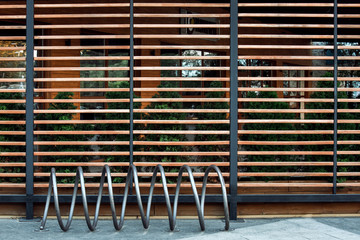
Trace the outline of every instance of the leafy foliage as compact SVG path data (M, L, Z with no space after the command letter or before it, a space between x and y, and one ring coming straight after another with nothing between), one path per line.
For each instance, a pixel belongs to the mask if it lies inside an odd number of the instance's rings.
M206 134L198 134L195 139L197 141L224 141L229 140L229 135ZM200 124L196 126L197 130L215 131L222 130L229 130L229 124ZM223 120L227 119L227 113L198 113L197 115L199 120ZM229 151L229 145L201 145L198 147L200 151L219 152L225 152ZM229 106L227 102L206 102L200 107L203 109L229 109ZM201 161L228 161L228 157L207 156L205 157L201 157ZM225 94L224 92L208 92L205 94L206 98L223 98ZM211 82L209 88L222 88L222 83L220 82Z
M98 139L100 141L129 141L129 135L125 134L117 134L115 135L100 135ZM125 152L129 151L129 145L103 145L100 147L100 151ZM125 131L129 130L129 124L101 124L101 130L112 130ZM108 113L104 116L106 120L128 120L130 116L129 117L129 113ZM106 98L111 99L129 99L130 95L130 92L106 92ZM129 109L129 102L117 102L115 103L108 103L108 109ZM128 162L130 157L126 156L106 156L105 161L110 162ZM112 82L110 88L129 88L129 82ZM126 169L119 167L113 167L111 172L124 172ZM140 108L141 104L135 101L134 105L134 109ZM114 182L121 182L125 179L121 178L113 178ZM140 119L140 114L138 113L134 113L134 119ZM134 146L134 151L138 150L138 146ZM136 96L134 93L134 99Z
M253 141L269 141L273 142L280 141L292 141L296 140L297 136L293 134L246 134L242 136L242 140ZM294 130L295 128L291 123L247 123L243 125L243 130ZM270 102L262 101L260 102L251 102L244 104L244 108L249 109L289 109L289 104L282 102ZM295 115L291 113L261 113L253 112L245 114L246 119L264 119L268 120L275 119L294 119ZM293 160L291 156L277 155L248 155L247 158L249 162L266 162L289 161ZM246 151L293 151L292 146L284 145L246 145ZM292 167L263 167L254 166L247 168L252 172L283 172L292 170ZM267 92L247 92L247 98L277 98L276 92ZM264 178L269 180L272 178Z
M186 113L179 113L169 112L167 113L154 113L142 114L142 119L147 120L186 120ZM185 135L181 134L149 134L145 136L145 141L187 141ZM145 151L162 152L178 152L185 151L189 148L185 146L164 146L148 145L143 147ZM186 127L182 124L148 124L143 128L146 130L171 130L175 131L182 130L186 130ZM183 104L180 102L153 102L146 107L148 109L179 109L183 108ZM176 162L186 161L186 157L176 156L144 156L144 161ZM171 99L181 98L181 95L177 92L165 92L161 91L152 97L154 98L173 98ZM161 84L157 87L162 88L171 88L178 87L178 82L161 82Z
M78 124L80 125L72 124L42 124L37 126L39 130L50 131L70 131L93 130L91 125ZM90 146L80 145L45 145L41 146L40 150L44 152L76 152L91 151ZM55 134L49 134L47 135L39 135L39 141L86 141L93 136L90 135L72 134L57 135ZM42 161L55 162L85 162L89 160L87 156L55 156L47 156L42 159ZM73 113L48 113L46 114L39 114L36 118L40 120L72 120L75 114ZM66 110L72 110L77 108L73 103L51 103L48 109L51 110L55 110L59 109ZM65 92L59 92L55 98L56 99L72 99L73 93ZM58 172L75 172L77 168L65 167L56 168ZM61 182L64 183L72 182L75 178L62 178Z
M25 135L0 135L0 142L25 142ZM25 120L25 114L0 114L0 121L18 121ZM0 124L0 131L25 131L25 125L17 124ZM0 110L24 110L25 108L24 104L20 103L0 103ZM0 145L0 153L5 152L25 152L25 146L20 146ZM19 156L14 157L6 156L0 156L0 162L25 162L25 157ZM0 93L0 99L23 99L22 95L19 93ZM7 173L17 173L24 172L25 169L15 167L11 167L3 168L0 167L0 173L6 172ZM23 182L26 180L23 178L0 178L0 182L6 181L15 182Z
M301 140L314 141L333 141L333 134L310 134L305 136L304 135L300 136ZM311 124L306 124L302 126L302 130L333 130L333 124L327 124L313 123ZM335 105L331 102L314 102L306 104L306 109L333 109ZM333 151L333 145L306 145L302 147L304 151ZM306 119L322 119L326 120L333 119L333 113L306 113ZM320 155L316 156L312 155L305 155L305 161L319 161L321 162L326 161L333 162L333 156ZM311 96L311 98L322 99L333 99L333 92L314 92ZM356 130L356 125L352 123L342 123L337 125L339 130ZM352 155L338 155L338 161L343 162L356 161L356 156ZM350 134L338 134L338 141L347 140L355 140L356 135ZM338 145L338 151L347 151L356 150L357 146L349 144L350 145ZM318 88L332 88L334 83L325 81L320 81L316 84ZM338 113L338 119L343 119L350 120L355 118L355 115L348 113ZM332 170L324 167L313 167L308 169L308 171L323 172L327 172ZM349 104L346 102L338 102L338 109L349 109ZM338 99L348 98L346 92L338 92ZM352 167L340 167L337 171L344 172L351 171ZM343 177L338 177L338 181L342 182L347 179ZM332 73L327 73L324 77L333 77Z

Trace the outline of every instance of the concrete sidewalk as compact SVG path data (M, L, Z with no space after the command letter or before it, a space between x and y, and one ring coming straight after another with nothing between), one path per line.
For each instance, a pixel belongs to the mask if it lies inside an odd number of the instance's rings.
M104 220L99 221L96 231L92 232L89 231L84 220L74 220L68 232L62 232L56 220L48 220L45 230L39 231L40 222L21 222L17 219L0 219L0 239L98 239L150 239L154 240L161 239L201 239L212 240L226 239L249 240L302 240L306 239L323 240L360 240L360 218L290 218L288 219L245 219L245 222L231 222L230 231L224 231L224 223L220 220L206 220L206 230L201 233L198 220L177 220L177 227L175 232L169 232L168 220L151 220L149 229L145 230L142 226L141 220L126 220L122 231L117 231L113 228L112 221Z

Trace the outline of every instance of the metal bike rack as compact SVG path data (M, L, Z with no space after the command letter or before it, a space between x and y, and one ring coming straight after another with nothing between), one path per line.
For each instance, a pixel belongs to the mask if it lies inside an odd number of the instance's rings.
M96 203L95 215L93 221L90 219L87 200L84 176L82 167L77 168L69 215L65 226L61 214L59 204L59 197L58 193L55 168L51 168L51 173L47 197L43 217L41 223L40 230L44 230L52 195L53 194L57 219L60 227L63 231L67 231L70 227L73 217L79 183L80 183L82 201L84 209L84 213L87 225L90 231L94 231L98 221L100 208L105 180L105 177L108 185L108 194L112 215L113 224L115 229L119 231L123 227L126 207L130 186L134 186L138 205L142 222L144 228L148 229L150 221L150 212L152 200L157 174L160 174L168 215L170 230L172 231L175 229L178 203L180 192L181 181L185 170L188 174L195 202L197 208L197 212L201 230L205 231L204 212L206 190L208 175L212 169L216 172L220 181L222 193L225 219L225 230L229 230L229 213L227 195L224 179L220 170L217 166L213 165L209 166L205 171L200 198L198 194L191 168L187 165L183 165L179 170L177 183L174 198L173 208L171 205L170 197L167 186L165 172L163 166L159 164L155 168L153 172L146 210L146 215L144 211L140 190L137 170L135 165L131 164L128 170L122 204L120 219L118 219L116 212L110 169L108 165L103 166L100 182L98 197Z

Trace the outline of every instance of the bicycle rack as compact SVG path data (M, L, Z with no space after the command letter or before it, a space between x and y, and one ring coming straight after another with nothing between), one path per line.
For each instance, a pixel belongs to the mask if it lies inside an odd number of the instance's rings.
M160 164L155 167L152 176L146 211L145 215L140 192L140 190L137 170L135 165L131 164L128 170L123 198L121 215L119 221L116 212L110 169L108 165L103 166L100 182L99 190L93 222L92 223L89 214L85 186L84 176L82 167L77 168L69 215L65 226L60 211L55 168L51 169L47 198L43 217L41 223L40 230L44 230L46 222L52 194L53 191L55 209L58 222L60 227L63 231L67 231L70 227L73 217L79 183L80 182L82 200L86 222L90 231L94 231L96 227L98 220L105 179L106 176L108 187L108 194L111 210L114 229L119 230L123 227L127 200L129 193L130 184L134 186L138 205L140 212L143 228L148 229L150 220L150 212L153 193L158 172L160 173L168 215L169 223L171 232L175 229L178 203L178 201L183 173L185 170L188 174L195 202L197 208L197 212L201 230L205 231L204 216L204 211L206 188L208 176L211 170L215 171L219 178L221 186L223 200L225 220L225 230L229 230L229 213L227 196L224 178L219 168L214 165L209 166L205 171L202 188L201 198L199 197L192 172L188 165L184 165L180 168L174 197L173 210L172 208L167 186L164 168Z

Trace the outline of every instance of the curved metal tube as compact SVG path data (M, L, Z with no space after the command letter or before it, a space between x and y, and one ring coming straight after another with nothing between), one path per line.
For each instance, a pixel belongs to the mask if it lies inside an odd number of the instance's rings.
M181 180L185 171L188 173L190 182L194 197L201 231L205 230L204 216L205 196L208 176L211 170L215 171L219 178L221 186L224 207L225 223L225 230L229 230L229 213L226 189L224 179L220 170L217 166L211 165L206 169L203 181L201 199L199 197L196 187L195 181L190 167L187 165L182 166L179 171L174 198L173 210L172 208L164 169L160 164L155 167L151 180L151 184L147 203L146 214L143 207L140 190L137 170L135 165L131 164L128 170L122 204L120 219L117 218L110 169L108 165L105 165L102 170L99 189L94 218L92 222L89 215L83 171L81 167L77 168L71 204L68 218L65 226L61 214L59 204L58 193L56 181L56 173L54 168L51 169L51 173L46 203L43 217L41 222L40 231L45 228L46 221L50 204L51 197L53 191L55 209L58 222L60 227L63 231L67 231L70 227L73 217L78 188L80 182L82 200L86 222L90 231L94 231L98 221L104 184L106 179L108 186L108 190L113 223L115 229L120 231L123 226L125 217L126 204L132 179L135 188L135 192L142 222L144 228L148 229L150 221L150 213L153 194L158 172L160 175L168 214L170 230L172 231L175 229L179 195L180 195Z

